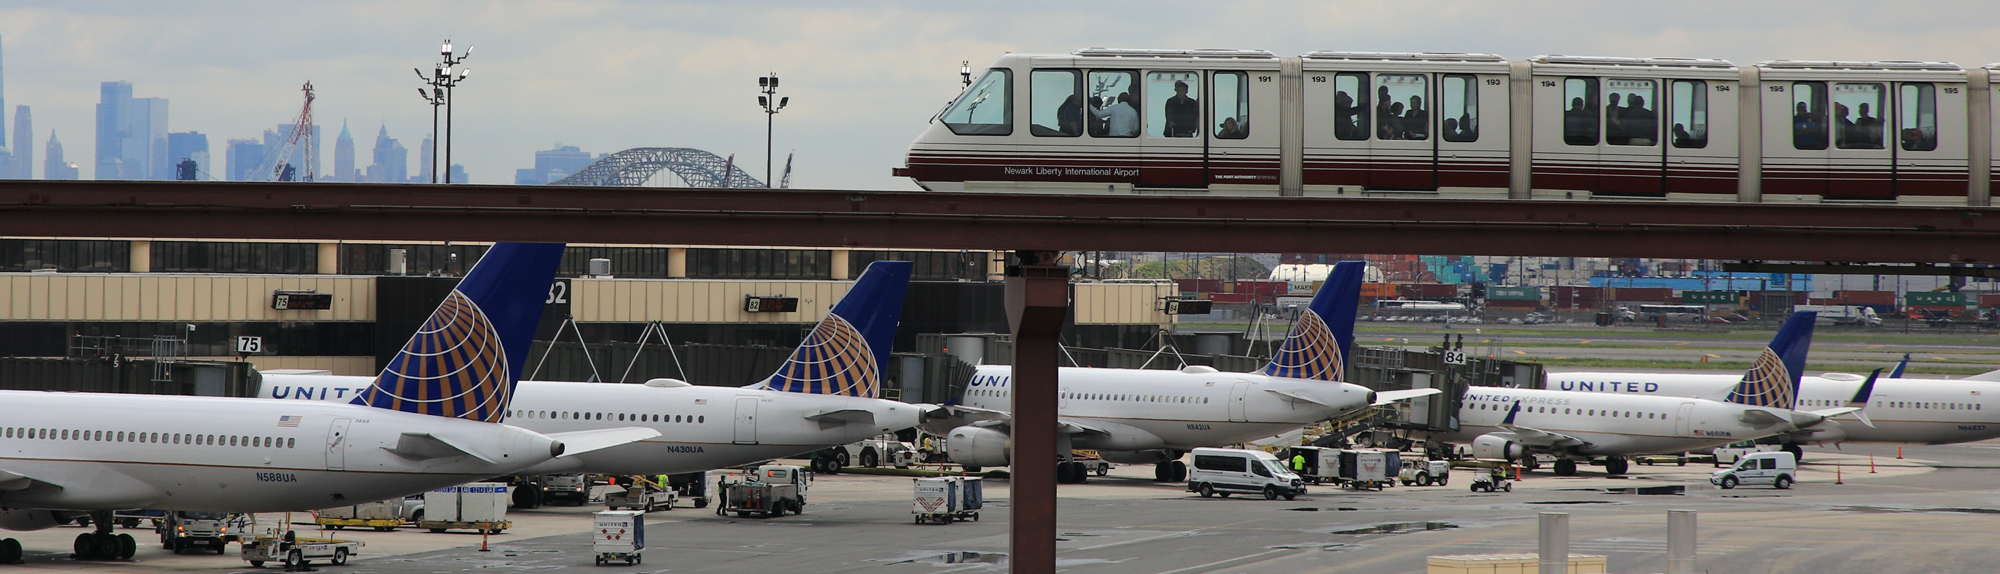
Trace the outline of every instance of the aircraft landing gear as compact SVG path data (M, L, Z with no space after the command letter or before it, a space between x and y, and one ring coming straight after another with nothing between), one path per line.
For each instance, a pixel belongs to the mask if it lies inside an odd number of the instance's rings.
M1624 475L1629 469L1629 462L1625 459L1621 457L1607 457L1605 461L1605 467L1607 474L1612 476Z
M79 534L74 542L72 560L129 560L136 552L136 540L128 534L113 534L114 522L112 512L107 511L91 512L91 523L96 529L92 532ZM18 557L19 551L15 549L14 553Z
M1795 444L1785 444L1780 448L1785 452L1792 453L1795 459L1795 462L1803 462L1803 454L1801 445Z
M1063 484L1081 484L1087 481L1089 472L1082 462L1068 461L1062 461L1057 463L1057 482Z
M1575 476L1577 473L1576 461L1568 459L1557 459L1553 465L1554 474L1558 476Z
M24 554L23 548L17 539L10 538L0 539L0 564L18 564L23 562Z

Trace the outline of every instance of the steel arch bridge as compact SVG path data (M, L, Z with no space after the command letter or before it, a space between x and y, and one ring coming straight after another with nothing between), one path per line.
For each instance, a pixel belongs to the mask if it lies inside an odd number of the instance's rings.
M739 166L731 166L728 160L706 151L689 148L628 148L602 158L576 173L548 185L639 187L663 169L671 170L691 187L706 188L767 188L766 184L750 175Z

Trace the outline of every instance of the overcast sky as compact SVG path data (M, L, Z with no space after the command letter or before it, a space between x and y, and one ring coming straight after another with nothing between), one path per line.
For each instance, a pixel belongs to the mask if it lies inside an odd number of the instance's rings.
M2000 60L2000 4L1989 2L1671 2L1667 3L1378 1L850 3L806 2L527 1L343 1L335 2L7 0L0 7L9 133L15 104L33 107L37 176L44 144L54 129L87 179L92 177L95 105L100 81L130 81L136 96L170 99L170 130L207 133L217 162L225 139L252 137L295 118L301 83L311 79L318 92L314 115L326 130L322 172L331 170L333 138L343 120L351 124L362 165L381 125L411 149L412 174L430 117L411 67L431 68L442 38L478 48L466 66L475 74L458 89L455 161L466 165L475 183L513 183L513 169L532 166L533 152L560 142L597 153L649 146L698 148L729 156L762 177L764 116L755 104L755 77L776 71L792 104L777 117L776 156L797 150L794 187L916 189L890 172L929 117L959 90L959 61L979 67L1005 52L1065 52L1084 47L1255 48L1290 56L1313 50L1492 52L1517 60L1541 54L1712 57L1747 64L1770 59L1943 60L1974 67Z

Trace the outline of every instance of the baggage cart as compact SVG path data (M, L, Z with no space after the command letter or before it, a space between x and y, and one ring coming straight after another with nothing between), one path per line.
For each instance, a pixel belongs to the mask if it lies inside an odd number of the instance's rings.
M634 477L633 481L623 492L607 494L604 498L608 510L626 509L647 512L658 510L672 510L678 496L676 491L664 485L658 485L642 477Z
M594 513L594 528L593 551L596 556L596 565L601 566L620 561L628 565L642 564L642 553L644 549L644 512L631 510L608 510Z
M954 521L962 507L961 501L963 482L953 480L949 477L913 478L914 488L912 510L914 524L933 522L948 524Z
M744 475L744 481L722 484L723 503L718 506L718 516L733 512L740 517L757 516L761 518L780 516L788 510L795 514L802 514L806 489L808 484L804 468L790 465L763 465Z
M251 566L261 568L266 562L279 562L285 565L287 571L304 571L315 560L324 560L333 565L344 565L349 558L356 555L364 544L359 541L333 539L296 537L296 533L288 531L284 537L268 536L247 537L243 542L241 555Z
M425 516L416 526L438 533L454 529L466 529L496 534L512 526L506 519L506 511L511 500L507 483L478 482L426 492L424 496Z

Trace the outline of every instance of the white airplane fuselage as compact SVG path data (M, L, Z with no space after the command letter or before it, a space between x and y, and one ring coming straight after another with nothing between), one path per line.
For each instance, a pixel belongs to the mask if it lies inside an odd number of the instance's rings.
M1072 448L1122 451L1161 449L1186 450L1198 447L1230 445L1292 431L1371 404L1373 396L1367 388L1347 383L1273 377L1255 373L1198 372L1124 369L1059 368L1058 418L1107 431L1107 434L1084 433L1072 435ZM1012 413L1011 366L982 366L978 368L961 402L967 406Z
M1838 427L1816 436L1814 442L1842 442L1920 444L1951 444L2000 438L2000 383L1977 381L1902 378L1898 379L1878 379L1864 412L1875 426L1869 427L1850 414L1837 417ZM1741 376L1725 374L1572 372L1548 374L1548 387L1587 393L1676 397L1725 398ZM1800 383L1799 410L1812 410L1845 406L1858 391L1865 378L1849 376L1805 376Z
M1482 435L1512 433L1501 424L1518 401L1521 411L1511 424L1518 427L1571 436L1589 444L1565 451L1594 456L1622 456L1687 452L1768 436L1786 430L1782 425L1755 426L1737 418L1747 410L1765 410L1783 420L1789 415L1788 411L1691 398L1599 394L1546 390L1476 387L1468 391L1459 413L1459 431L1433 436L1446 442L1469 444Z
M671 474L702 471L797 455L831 446L845 444L916 426L917 407L895 401L836 395L810 394L730 387L692 386L659 387L650 385L536 381L523 381L517 384L505 423L538 432L548 433L620 427L655 428L662 436L568 457L528 470L524 474L583 472L625 475ZM346 401L371 383L372 377L265 374L259 397L289 401ZM806 419L814 414L865 411L873 423L850 417L849 422Z
M0 509L47 509L73 511L152 509L228 512L302 511L396 497L509 473L551 460L554 439L507 425L407 413L363 406L317 402L294 403L242 398L0 391L0 504ZM492 464L468 455L415 457L392 453L407 433L426 433L492 459Z

